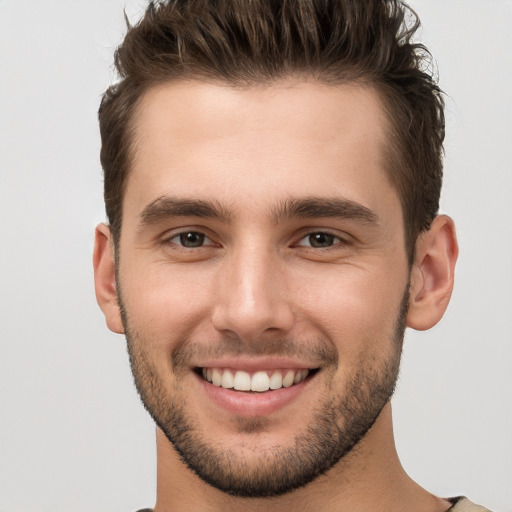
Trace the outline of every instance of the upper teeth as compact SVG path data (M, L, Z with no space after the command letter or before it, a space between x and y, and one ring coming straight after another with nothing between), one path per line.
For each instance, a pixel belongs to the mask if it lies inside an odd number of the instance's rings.
M247 372L239 370L212 368L202 368L202 374L204 379L210 382L214 385L228 389L233 388L239 391L249 391L264 392L270 389L275 390L284 387L286 388L304 381L309 373L309 369L260 371L251 374Z

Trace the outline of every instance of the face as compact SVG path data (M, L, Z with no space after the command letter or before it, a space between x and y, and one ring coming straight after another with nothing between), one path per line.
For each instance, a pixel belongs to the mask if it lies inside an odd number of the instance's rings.
M314 83L279 83L268 87L237 89L226 86L193 82L161 86L148 91L137 110L134 163L125 190L122 231L118 248L117 288L136 386L146 407L187 465L205 481L228 493L244 496L272 496L303 486L339 462L366 435L392 394L399 367L409 278L399 197L386 178L383 153L386 125L378 95L370 88L350 86L331 87Z

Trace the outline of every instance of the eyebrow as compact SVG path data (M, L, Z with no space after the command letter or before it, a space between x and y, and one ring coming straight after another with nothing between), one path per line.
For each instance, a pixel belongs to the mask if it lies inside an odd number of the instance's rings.
M277 223L294 218L337 218L353 220L369 224L378 225L378 217L373 211L357 202L347 199L338 197L330 198L318 197L296 198L289 198L281 204L271 208L271 217L273 222ZM233 216L232 212L217 201L188 198L176 198L168 196L162 196L147 205L140 214L140 226L154 225L173 217L195 217L216 219L227 223L231 222Z
M289 198L283 205L273 209L273 218L276 223L284 219L297 218L337 218L353 220L369 224L378 225L379 221L377 214L370 209L354 201L340 197L328 198L310 197L301 199Z
M216 201L193 199L180 199L167 196L162 196L152 202L145 207L139 216L140 218L140 225L144 226L153 225L172 217L190 217L211 218L220 220L229 223L232 217L229 211L223 207Z

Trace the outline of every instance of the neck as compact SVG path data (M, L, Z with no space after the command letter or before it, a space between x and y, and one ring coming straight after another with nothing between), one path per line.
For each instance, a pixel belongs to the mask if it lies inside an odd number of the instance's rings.
M267 498L241 498L228 495L208 485L186 467L162 432L157 429L157 501L154 512L194 512L198 510L205 512L233 512L243 510L247 512L259 511L272 512L295 510L308 510L366 512L389 510L397 512L414 510L418 512L444 512L450 507L449 503L430 494L413 481L405 472L400 463L395 446L392 427L391 406L387 404L372 428L352 451L325 474L320 476L308 485L279 497Z

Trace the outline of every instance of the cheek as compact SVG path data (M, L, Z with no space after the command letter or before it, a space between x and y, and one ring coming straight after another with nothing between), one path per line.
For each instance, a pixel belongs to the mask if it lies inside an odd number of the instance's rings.
M208 314L208 305L211 301L212 290L208 287L209 279L197 272L191 273L172 265L164 263L155 265L138 266L133 270L127 268L120 272L122 293L124 303L128 317L129 327L143 337L146 345L152 349L170 351L179 343L188 338L199 334L195 331L200 331ZM152 270L144 272L144 267Z
M296 296L301 297L301 302L296 304L300 316L304 318L326 337L336 344L341 357L345 352L355 351L365 351L368 347L379 346L379 342L394 338L396 325L399 316L401 303L407 284L407 277L396 273L371 268L349 267L344 268L340 266L322 276L317 274L314 286L297 286Z

